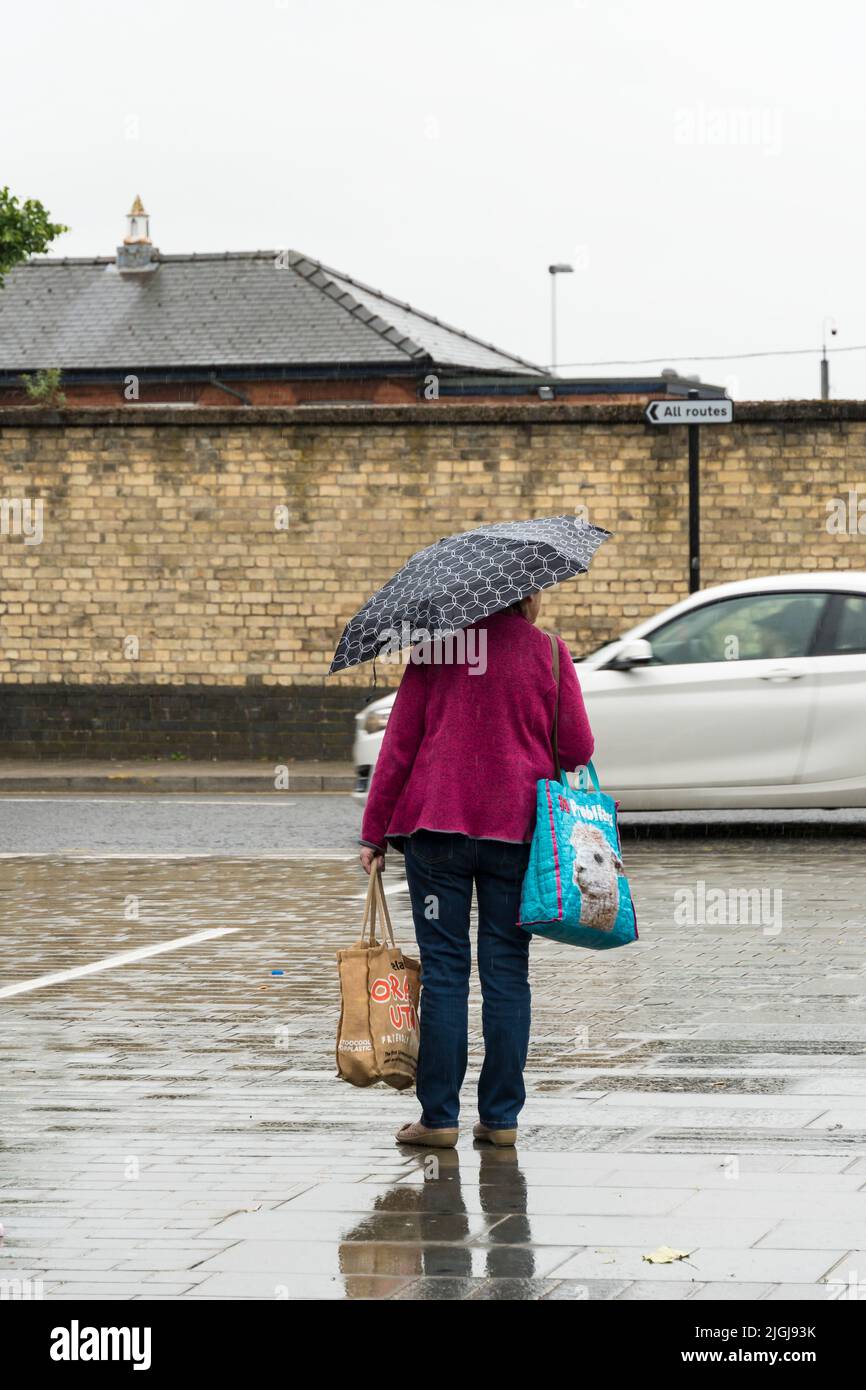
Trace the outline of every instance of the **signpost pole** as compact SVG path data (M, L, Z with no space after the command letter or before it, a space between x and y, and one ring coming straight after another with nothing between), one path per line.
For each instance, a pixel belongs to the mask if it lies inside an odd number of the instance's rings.
M689 425L688 431L688 594L696 594L701 586L701 425ZM688 400L697 400L702 393L692 388L688 395Z
M700 588L700 425L688 425L689 522L689 594L696 593Z

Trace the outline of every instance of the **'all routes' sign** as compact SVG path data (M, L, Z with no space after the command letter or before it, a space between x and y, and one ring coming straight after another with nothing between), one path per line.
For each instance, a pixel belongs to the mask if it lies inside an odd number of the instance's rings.
M733 422L733 403L730 399L716 398L715 399L669 400L654 400L647 405L645 413L647 421L656 425L677 425L725 424Z

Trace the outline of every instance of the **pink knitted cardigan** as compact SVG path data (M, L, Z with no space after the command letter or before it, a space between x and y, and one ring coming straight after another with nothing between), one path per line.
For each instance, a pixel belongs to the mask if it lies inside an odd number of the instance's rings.
M551 736L556 691L549 637L515 611L506 609L474 625L480 632L467 642L467 651L481 653L486 639L486 668L482 675L465 660L444 664L411 661L406 667L386 729L363 816L361 843L384 848L388 840L401 849L401 840L420 828L512 842L530 841L534 829L537 780L553 775ZM590 759L594 743L572 659L563 641L557 637L560 657L560 695L558 738L561 766L570 770ZM441 643L413 649L431 654Z

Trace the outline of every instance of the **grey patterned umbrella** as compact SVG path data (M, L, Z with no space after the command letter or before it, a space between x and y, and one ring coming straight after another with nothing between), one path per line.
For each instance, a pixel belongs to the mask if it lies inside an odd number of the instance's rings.
M329 670L329 675L415 642L446 636L506 607L530 593L548 587L587 571L596 549L613 534L570 515L522 521L511 521L482 526L441 540L412 556L405 565L370 599L346 625Z

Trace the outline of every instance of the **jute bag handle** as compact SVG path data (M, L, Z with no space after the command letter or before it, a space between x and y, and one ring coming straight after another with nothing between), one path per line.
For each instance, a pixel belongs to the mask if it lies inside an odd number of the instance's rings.
M374 883L377 862L374 858L368 880L368 887L366 896L361 935L362 943L368 938L371 943L375 940L375 931L377 900Z
M562 771L559 758L558 745L558 715L560 684L559 680L560 672L560 664L558 642L554 634L548 632L547 635L551 644L552 666L557 688L551 738L552 744L554 766L557 782L563 781Z
M396 943L389 911L383 886L381 882L380 863L378 857L372 860L362 926L362 941L366 938L369 923L369 941L372 946L376 938L376 928L377 906L392 946L396 948Z
M396 943L385 892L381 876L381 871L376 867L375 874L376 888L378 893L379 901L379 909L391 944L396 950ZM379 861L375 861L377 865Z

